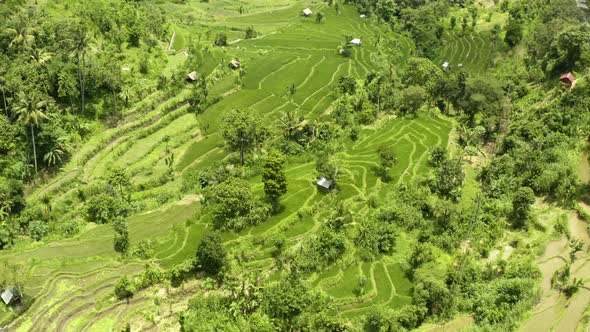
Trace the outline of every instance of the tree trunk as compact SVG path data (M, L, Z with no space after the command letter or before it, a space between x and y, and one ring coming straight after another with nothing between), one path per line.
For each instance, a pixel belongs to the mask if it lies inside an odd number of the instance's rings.
M118 110L117 107L117 99L114 88L112 88L113 98L114 106L115 110L115 114L116 114Z
M5 89L6 88L2 87L2 91L4 107L7 118L9 117L8 109L6 99L5 93Z
M69 98L71 106L71 110L73 114L75 114L75 110L72 96L70 95L72 94L69 94Z
M84 78L85 59L84 55L82 52L81 59L81 63L79 63L79 74L80 80L81 100L81 113L85 115L85 76Z
M33 152L34 160L35 174L37 174L38 170L37 160L36 149L34 132L34 128L32 122L31 125L31 136L32 140Z
M242 167L244 164L244 149L243 142L241 142L240 145L240 163Z

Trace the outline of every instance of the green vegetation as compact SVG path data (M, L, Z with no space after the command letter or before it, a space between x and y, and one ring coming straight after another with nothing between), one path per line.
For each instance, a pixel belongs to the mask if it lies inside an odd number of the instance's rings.
M497 331L539 330L538 324L558 330L583 329L589 322L588 259L588 167L590 28L583 13L572 0L450 1L353 0L307 3L297 0L261 1L48 1L7 0L0 8L0 290L11 288L21 299L0 309L0 323L11 331L130 330L148 329L196 331L383 331L428 330L435 327ZM560 83L559 77L569 71L576 77L575 84ZM302 14L308 6L314 15Z

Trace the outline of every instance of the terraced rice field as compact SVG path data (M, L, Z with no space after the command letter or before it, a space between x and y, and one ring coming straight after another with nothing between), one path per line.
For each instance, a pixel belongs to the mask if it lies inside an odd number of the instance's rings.
M587 330L587 322L583 321L584 312L590 307L590 290L584 286L570 298L556 290L551 288L551 278L556 271L565 265L569 252L569 246L566 237L549 242L544 254L537 261L543 276L542 283L543 296L541 300L533 310L529 319L525 321L520 330L524 332L550 328L556 331L576 331ZM588 252L590 241L586 222L573 213L567 215L569 229L573 237L584 242L583 250L577 254L577 258L571 267L571 277L581 280L586 286L590 280L590 259ZM582 206L588 214L590 210L587 206Z
M492 48L488 33L470 33L463 35L459 32L452 31L444 33L442 45L436 58L438 63L441 65L445 62L449 62L452 71L462 69L469 73L481 74L485 72L489 65L492 57Z
M250 108L259 114L268 126L272 126L281 112L291 109L312 120L327 115L337 97L334 88L339 76L348 74L360 78L379 68L373 59L378 50L375 42L382 31L360 18L353 8L345 7L339 16L331 9L318 4L311 9L328 12L326 23L319 24L299 16L297 6L240 16L227 16L223 23L237 26L253 24L262 26L261 30L285 26L257 39L239 41L224 49L225 59L237 55L248 70L241 87L235 87L233 74L209 84L213 96L224 96L221 100L197 116L187 113L187 89L171 97L157 91L124 113L122 124L114 128L105 128L82 146L56 180L32 194L31 198L47 195L55 202L69 206L62 218L79 218L83 203L76 197L79 186L103 177L112 165L127 169L134 186L133 201L140 203L144 210L128 221L132 245L149 238L156 241L154 262L165 268L170 268L193 256L197 245L206 228L198 200L182 190L182 175L198 172L212 162L228 157L219 129L224 112L236 108ZM87 226L78 237L25 250L0 252L0 260L30 264L32 276L26 282L26 292L36 299L25 314L7 325L9 330L26 331L30 330L101 331L120 328L132 317L144 317L146 308L158 307L149 291L141 292L128 302L116 301L112 287L119 277L141 271L145 262L133 259L120 261L112 249L113 234L110 225ZM337 196L361 217L367 213L366 200L370 194L383 196L397 184L411 179L426 171L428 151L437 146L446 146L453 123L435 114L420 114L416 119L389 119L363 129L357 142L350 142L336 155L345 170ZM267 270L274 264L270 254L271 244L258 241L282 234L290 246L295 246L319 229L322 213L300 218L298 212L311 209L319 210L333 198L317 191L314 185L314 162L289 163L286 171L290 191L282 198L284 209L265 223L245 230L239 234L225 233L226 246L232 250L247 247L246 267L254 272ZM397 255L362 264L345 259L320 274L308 276L310 283L334 296L344 316L362 315L371 304L381 304L394 308L409 302L409 284L398 265L410 240L400 238ZM377 147L386 142L394 144L400 161L391 171L393 181L383 184L377 173L378 162ZM342 58L335 53L345 34L363 38L363 46L355 49L352 58ZM175 156L173 179L168 178L163 156L166 144ZM368 278L365 295L357 298L353 292L360 274ZM289 84L296 84L297 91L292 100L286 96ZM261 179L253 178L252 183L256 192L262 193ZM204 65L199 71L209 77L215 66ZM164 193L170 197L164 207L159 200ZM407 45L407 40L399 36L397 45Z

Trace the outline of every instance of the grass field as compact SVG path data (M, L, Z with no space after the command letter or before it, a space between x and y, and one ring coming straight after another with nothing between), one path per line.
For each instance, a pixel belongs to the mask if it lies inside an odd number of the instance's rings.
M237 41L223 50L224 58L238 56L247 69L242 88L236 88L232 77L216 81L210 88L214 95L224 97L199 116L187 113L187 90L168 98L157 91L126 111L121 125L114 128L104 128L81 147L60 175L50 184L31 193L30 200L47 194L54 204L69 206L62 218L79 219L82 204L76 196L77 187L103 177L113 165L127 169L134 185L133 200L142 204L145 211L130 218L129 227L132 245L149 238L156 241L154 262L167 269L193 256L197 245L207 227L197 199L182 200L188 194L181 191L183 175L197 172L213 162L228 157L220 132L220 122L225 112L235 108L250 108L259 114L267 126L272 126L282 110L298 109L301 115L314 119L327 114L336 98L334 88L339 76L348 74L361 78L378 68L372 55L378 52L376 37L384 31L360 18L354 8L343 6L341 15L319 3L311 6L314 11L323 10L328 20L321 24L298 15L304 3L292 1L252 1L247 4L246 13L240 16L234 1L220 1L207 6L194 0L187 5L167 3L162 7L172 15L178 15L174 48L187 47L190 38L206 24L212 29L242 28L252 24L263 34L258 39ZM141 271L145 263L139 260L119 260L112 249L113 234L110 225L89 226L76 238L0 253L1 261L25 263L31 266L31 276L26 283L26 292L35 298L32 307L8 326L9 330L26 331L101 331L119 328L132 317L141 316L145 308L156 306L149 292L139 293L130 302L118 302L113 295L113 286L119 277ZM363 129L357 142L350 142L336 155L346 169L337 196L359 215L366 214L366 200L372 193L382 198L397 184L426 172L428 151L437 146L447 147L452 122L436 114L421 113L414 119L390 118ZM409 303L410 282L401 271L399 264L411 241L410 237L399 240L397 255L382 258L372 263L358 263L347 258L320 273L309 276L310 284L334 296L344 316L351 317L364 314L371 304L381 304L393 308ZM297 211L319 209L333 198L317 191L313 183L315 165L311 162L294 162L287 165L289 191L282 199L285 209L264 223L235 234L224 234L228 248L248 247L250 253L245 264L251 271L268 271L273 264L268 244L255 244L253 240L283 235L290 246L295 246L319 228L319 215L298 218ZM386 142L394 144L400 162L391 170L392 180L384 184L378 175L377 147ZM472 51L459 50L480 40L450 35L449 54L455 60L479 68L480 62L463 60L485 51L474 46ZM341 58L335 51L345 35L363 37L363 46L354 50L352 58ZM167 144L175 155L174 180L167 178L163 154ZM365 296L357 298L354 292L360 274L368 279ZM197 69L207 76L214 72L215 62ZM292 102L285 94L292 83L298 88ZM262 193L259 179L252 179L256 193ZM170 200L163 206L159 199L165 193ZM397 38L398 45L407 45L407 40L401 36ZM197 24L190 23L191 17L204 19ZM0 313L0 317L9 317L9 313ZM400 47L406 56L409 49Z

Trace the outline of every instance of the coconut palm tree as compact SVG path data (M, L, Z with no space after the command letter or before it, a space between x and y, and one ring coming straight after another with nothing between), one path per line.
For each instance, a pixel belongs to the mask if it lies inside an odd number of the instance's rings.
M33 27L29 17L23 10L15 16L11 22L8 27L3 30L4 34L5 34L11 38L9 45L10 48L24 49L34 41L34 33L36 29Z
M53 53L47 51L43 48L39 48L34 44L29 48L29 52L30 56L32 62L37 64L39 65L43 65L45 64L53 57Z
M134 100L136 94L135 90L128 86L124 86L119 93L119 98L120 98L124 101L125 107L126 109L127 107L128 109L130 100Z
M0 222L2 222L7 219L9 215L8 211L8 207L0 205Z
M67 154L70 149L70 146L66 138L67 137L59 136L56 142L44 156L44 159L48 166L53 166L62 161L62 157Z
M70 54L77 59L78 65L78 72L80 85L81 103L81 110L83 114L85 110L85 76L86 58L89 52L95 50L96 41L89 31L85 27L81 26L74 30L74 35L72 39L72 49Z
M282 113L281 117L279 118L280 128L283 133L284 137L288 140L292 139L295 132L299 126L301 122L297 114L297 111L289 110Z
M2 92L3 107L7 118L9 117L7 101L6 96L6 87L5 89L6 82L5 78L2 76L0 76L0 89Z
M15 107L15 112L18 116L18 120L21 124L30 126L34 160L35 172L37 175L38 169L35 140L35 128L42 120L47 118L45 111L49 103L47 100L42 99L39 93L34 92L26 94L21 91L18 95L18 100Z

